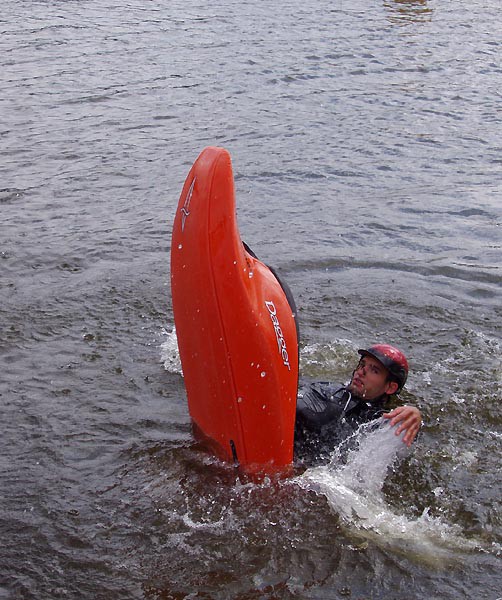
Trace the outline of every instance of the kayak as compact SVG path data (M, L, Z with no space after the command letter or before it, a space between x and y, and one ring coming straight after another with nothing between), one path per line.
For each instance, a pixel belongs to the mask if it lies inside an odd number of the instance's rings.
M182 190L173 224L171 248L171 286L174 320L189 410L195 432L206 440L217 457L231 462L250 472L266 472L280 470L292 463L294 430L299 362L296 312L291 292L274 271L266 265L242 242L237 224L233 171L229 153L224 148L208 147L202 151L190 170Z

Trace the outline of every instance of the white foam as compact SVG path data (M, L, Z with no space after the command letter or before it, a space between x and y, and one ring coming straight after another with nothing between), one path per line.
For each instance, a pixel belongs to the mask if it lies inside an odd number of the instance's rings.
M395 436L395 431L387 422L374 429L375 423L362 426L356 433L351 441L357 443L357 447L350 451L345 464L340 463L341 452L339 448L335 449L330 464L307 469L297 480L300 485L325 496L330 506L339 516L345 526L385 546L392 546L393 550L402 550L423 560L436 560L440 558L450 558L453 550L465 550L477 547L462 537L459 528L443 522L438 518L432 517L427 509L417 518L399 514L388 503L382 492L383 485L390 467L407 453L407 449L402 440L404 433L399 436Z
M161 360L165 368L168 372L183 375L182 370L175 327L174 326L170 333L165 329L161 332L167 339L160 345L161 353Z

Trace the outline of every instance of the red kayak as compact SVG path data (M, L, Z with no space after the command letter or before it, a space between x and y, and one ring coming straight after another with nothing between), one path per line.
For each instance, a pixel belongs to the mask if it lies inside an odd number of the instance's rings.
M234 182L230 156L224 148L208 147L199 156L190 170L182 191L173 225L171 255L171 283L174 318L189 410L195 429L211 442L211 446L218 457L235 462L249 472L270 472L280 470L292 462L295 413L298 382L298 331L291 297L272 270L263 263L242 243L236 221Z

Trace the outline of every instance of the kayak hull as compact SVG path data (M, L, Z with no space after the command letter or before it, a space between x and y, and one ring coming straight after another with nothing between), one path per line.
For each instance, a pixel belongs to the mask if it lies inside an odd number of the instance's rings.
M198 431L210 440L215 453L221 458L235 462L247 470L276 470L292 463L296 398L298 382L298 335L294 312L286 293L273 271L258 259L242 243L237 225L233 174L229 152L221 148L209 147L201 153L188 174L180 198L173 226L171 253L171 285L174 319L190 415Z

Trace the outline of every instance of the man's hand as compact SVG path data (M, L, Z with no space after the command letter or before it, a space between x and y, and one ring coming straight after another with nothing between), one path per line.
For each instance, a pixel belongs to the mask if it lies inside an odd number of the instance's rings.
M400 435L403 430L407 430L403 438L403 441L409 448L415 439L420 429L422 423L421 412L415 407L406 405L397 408L388 413L383 414L383 417L391 420L390 422L391 426L398 425L395 434Z

